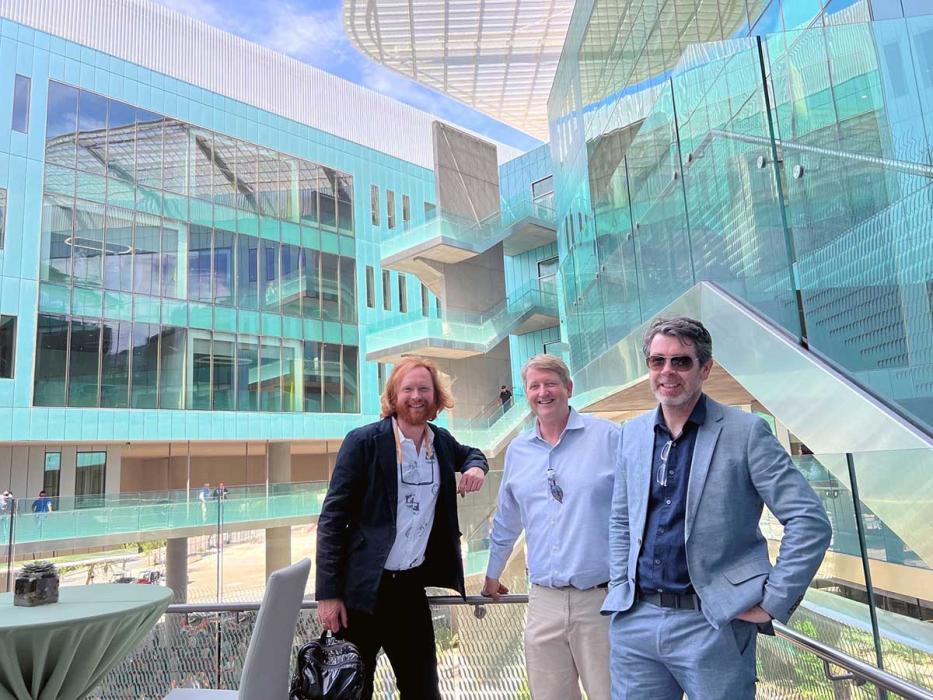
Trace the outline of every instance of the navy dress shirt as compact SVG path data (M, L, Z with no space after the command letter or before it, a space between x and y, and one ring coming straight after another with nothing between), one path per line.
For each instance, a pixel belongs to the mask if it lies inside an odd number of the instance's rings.
M691 465L699 427L706 420L706 397L702 394L679 436L674 439L664 421L660 405L656 413L651 485L642 549L639 556L637 568L638 584L641 591L648 594L661 592L680 594L693 593L687 565L685 535L685 523L687 492ZM661 485L659 476L663 453L668 442L670 447L664 467L667 485Z

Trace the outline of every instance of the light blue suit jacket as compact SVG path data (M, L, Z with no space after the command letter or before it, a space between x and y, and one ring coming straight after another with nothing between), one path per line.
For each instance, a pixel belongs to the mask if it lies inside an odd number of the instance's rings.
M698 431L688 485L685 531L688 569L693 586L702 601L702 611L711 625L717 629L758 603L774 618L785 623L797 606L821 562L831 540L831 526L819 499L761 417L707 399L707 418ZM602 610L605 615L628 610L634 603L637 562L644 533L652 474L655 411L651 411L624 424L617 463L610 523L610 589ZM767 542L758 528L764 503L785 528L775 566L769 560Z

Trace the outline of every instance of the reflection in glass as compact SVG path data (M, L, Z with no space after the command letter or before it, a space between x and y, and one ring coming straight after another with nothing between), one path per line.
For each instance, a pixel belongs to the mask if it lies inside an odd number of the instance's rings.
M212 153L213 135L209 132L195 129L191 129L189 136L189 155L190 195L195 198L210 201L212 197L213 157Z
M107 136L107 176L126 182L135 182L135 145L136 137L135 133L136 109L122 102L110 100L109 105Z
M251 336L238 336L237 341L236 371L237 393L237 411L259 411L259 400L261 379L259 373L258 338Z
M210 333L189 328L189 341L191 349L191 373L189 382L187 408L197 410L209 410L211 406L211 342Z
M188 162L188 125L173 119L165 119L163 130L162 170L163 186L165 190L183 195L187 194Z
M337 176L338 223L339 231L353 235L354 229L353 206L352 177L346 174L340 173Z
M211 246L212 228L192 224L189 229L188 262L188 298L192 300L211 302Z
M282 377L283 371L281 359L281 348L277 339L263 338L260 350L260 368L261 398L260 407L261 411L269 411L278 412L282 410Z
M324 320L335 321L340 321L339 310L339 257L328 253L321 253L321 294Z
M235 404L234 383L235 379L234 364L234 337L229 335L214 333L212 349L212 382L213 386L212 405L213 410L234 410Z
M342 408L343 412L354 413L359 411L358 370L358 348L349 346L343 346L342 351L343 398Z
M213 200L215 204L230 207L236 207L236 177L237 143L235 139L219 134L214 134L213 151ZM244 163L245 168L248 168L248 163Z
M128 406L128 394L130 363L131 331L131 323L125 322L104 320L102 324L101 391L100 406L106 408L124 408Z
M102 504L105 485L107 453L103 451L96 451L92 452L77 452L76 457L75 488L75 504L76 508L87 507L96 507Z
M337 224L336 215L336 174L334 170L326 167L321 167L318 172L319 209L321 225L331 228L336 228Z
M303 373L304 411L309 412L320 412L323 404L322 392L323 388L323 377L321 369L320 344L313 341L304 341Z
M65 244L71 247L74 259L73 264L73 278L75 284L93 287L100 287L102 279L102 254L104 239L104 228L105 224L104 207L96 204L81 202L75 212L75 233L70 239L65 239Z
M282 398L284 411L300 411L302 407L300 392L302 385L302 378L297 375L297 358L302 355L301 342L287 339L283 339L282 352Z
M75 168L76 145L75 140L77 125L78 103L78 89L50 80L48 96L46 136L46 162Z
M133 287L132 273L133 249L133 215L131 211L109 207L107 211L103 263L104 287L108 289L120 291L131 291Z
M259 211L264 216L276 218L280 217L281 211L280 196L278 176L278 158L275 152L260 148L258 148L258 177Z
M302 304L302 314L304 318L321 318L320 266L321 253L312 249L301 248L302 259L301 268L304 279L302 290L303 295Z
M37 321L36 359L33 404L37 406L64 406L66 390L65 379L67 364L68 332L68 322L64 317L39 314Z
M100 321L93 320L72 319L69 348L67 405L71 407L98 407L99 385Z
M133 279L132 290L138 293L153 296L159 296L160 290L160 268L162 263L160 254L161 236L162 231L159 217L144 214L137 212L135 216L135 227L133 239Z
M30 94L31 90L31 78L17 74L15 77L13 99L13 107L12 130L26 134L28 131Z
M41 245L40 276L42 280L61 283L69 280L71 273L71 258L73 247L70 243L73 233L73 210L66 201L55 197L45 196L43 204L42 233Z
M299 161L299 205L301 222L305 224L315 224L318 220L317 181L317 166L305 161Z
M215 228L213 246L213 283L214 303L231 307L234 303L234 257L235 233Z
M240 234L237 238L236 274L238 307L245 309L257 309L258 287L258 254L260 240L255 237Z
M300 248L294 245L285 244L281 245L281 283L282 313L294 316L301 316L301 303L304 292L303 288L304 278L300 271Z
M280 291L278 287L279 277L279 243L262 239L260 243L260 286L263 291L263 309L268 312L276 313L280 312Z
M106 152L106 135L108 102L105 97L85 91L81 91L79 97L78 113L77 164L78 169L87 172L100 175L105 174Z
M159 350L159 408L164 409L180 409L185 408L184 397L184 390L187 383L186 374L187 329L168 326L163 326L160 333Z
M139 109L136 114L136 182L140 186L159 190L162 186L162 160L163 118L159 115Z
M131 408L157 408L157 374L159 350L159 324L133 323L132 327L131 348L131 374L132 378L130 404Z
M327 412L341 412L341 380L342 370L340 346L329 344L322 344L322 360L321 364L323 379L323 393L324 397L323 410Z
M182 277L179 273L179 260L184 261L184 257L180 252L185 243L185 226L179 222L164 220L162 231L162 246L160 270L160 282L161 296L173 298L183 298L185 294Z
M345 323L355 323L357 319L356 294L355 259L342 256L339 260L340 272L340 290L341 320Z

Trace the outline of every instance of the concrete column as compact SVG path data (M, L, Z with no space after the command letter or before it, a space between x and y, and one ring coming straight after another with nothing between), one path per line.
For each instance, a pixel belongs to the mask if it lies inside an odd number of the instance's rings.
M265 532L265 569L267 578L274 571L289 565L291 561L291 527L267 528ZM290 443L269 443L267 447L268 484L291 482L291 464Z
M182 603L187 602L187 586L188 572L187 568L188 542L187 538L169 538L166 544L166 586L174 591L173 602Z

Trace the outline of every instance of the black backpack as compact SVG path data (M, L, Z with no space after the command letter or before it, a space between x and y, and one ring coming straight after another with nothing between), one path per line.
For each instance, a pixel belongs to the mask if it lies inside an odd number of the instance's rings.
M361 656L355 644L333 637L325 630L320 638L304 644L297 652L296 669L290 687L289 700L360 700L364 682L364 666Z

